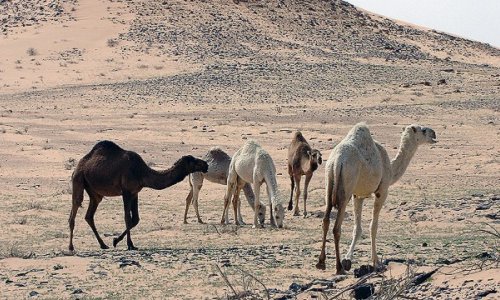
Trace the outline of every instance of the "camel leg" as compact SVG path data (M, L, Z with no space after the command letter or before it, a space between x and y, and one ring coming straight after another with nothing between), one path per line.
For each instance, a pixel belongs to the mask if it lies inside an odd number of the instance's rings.
M136 194L132 197L130 213L131 211L131 225L129 229L127 231L127 242L128 250L137 250L137 249L133 244L132 240L131 239L131 232L130 234L131 229L135 227L139 222L140 221L138 209L138 194Z
M203 222L200 217L198 207L198 203L199 193L202 187L203 183L203 175L200 173L194 173L189 175L190 192L187 197L186 200L186 207L184 217L184 224L187 224L187 214L191 203L193 204L198 221L198 223L203 224Z
M88 224L91 228L99 244L101 249L108 249L109 247L104 243L97 230L95 224L94 219L95 213L98 207L98 206L102 200L102 196L96 194L88 190L87 191L88 193L90 198L90 202L86 213L85 219Z
M322 240L321 252L320 254L318 263L316 264L316 268L318 269L325 270L326 268L325 262L326 258L326 239L328 231L330 224L330 217L333 206L332 203L332 199L326 201L326 207L325 214L323 218L322 227L323 231Z
M201 224L203 224L204 223L201 218L199 213L199 209L198 204L199 193L202 187L201 183L200 185L196 186L196 184L193 189L193 196L192 200L196 215L198 223Z
M360 198L354 197L353 202L355 221L355 225L353 231L352 243L351 244L348 252L345 257L346 260L352 260L353 255L355 246L357 242L361 236L362 232L361 222L362 216L362 211L364 200L364 198Z
M247 183L243 186L243 191L247 200L248 203L253 210L255 206L255 196L251 186L251 184ZM266 207L262 205L261 204L258 214L259 222L260 224L264 224L265 218Z
M238 179L236 174L235 173L230 171L228 175L226 190L225 196L224 199L224 205L223 212L221 220L221 224L227 224L229 223L228 216L228 212L230 200L236 186L237 182Z
M235 190L234 192L232 201L234 214L234 219L235 225L241 225L239 221L239 197L240 192L241 188L240 189L241 183L241 178L238 177L236 184Z
M350 198L346 198L344 199L339 199L341 202L338 210L338 214L334 225L333 231L335 247L336 257L336 273L337 275L341 275L345 274L344 267L340 259L340 250L339 245L341 234L341 227L343 220L345 216L345 212L347 203L346 199ZM346 268L346 269L350 269L350 261L349 264Z
M238 216L237 218L240 226L241 225L246 225L246 224L243 220L241 212L241 197L240 199L241 190L245 187L247 183L245 182L240 178L238 181L237 190L237 197L238 195L237 202L237 212Z
M376 192L376 198L374 204L372 216L372 221L370 226L371 234L371 240L372 260L374 268L377 269L379 263L376 248L376 238L378 227L378 221L380 212L387 197L387 190L382 192Z
M295 206L293 215L296 216L297 216L300 214L298 204L299 199L301 191L300 188L301 175L294 175L294 178L296 185L295 203L294 204Z
M187 224L187 215L189 208L190 205L193 197L193 187L191 184L190 189L190 191L186 199L186 206L185 208L184 219L183 223L186 224Z
M308 174L307 174L305 179L304 194L304 203L303 205L304 207L303 215L304 219L307 215L307 212L306 205L308 194L308 188L310 181L312 177L312 173Z
M253 189L255 195L254 210L254 219L252 228L256 228L260 227L261 228L263 227L263 223L261 224L258 223L258 215L260 208L261 204L260 203L260 189L261 183L254 180Z
M138 200L137 195L138 194L134 195L129 192L125 191L123 192L124 214L125 222L126 226L126 230L118 237L113 239L113 245L114 247L123 239L126 234L127 236L127 240L128 250L138 250L133 244L130 235L130 230L139 222L138 207Z
M75 224L75 220L77 212L83 201L84 186L83 179L81 175L75 173L72 180L72 207L69 218L70 238L68 250L74 251L73 239L73 235Z
M266 182L266 189L269 201L270 215L270 222L273 227L277 227L277 225L274 216L274 205L271 199L271 193L269 187Z
M293 208L293 194L295 186L295 183L293 175L290 175L291 187L291 191L290 198L288 206L288 210L291 211Z
M72 207L70 214L69 220L70 236L69 247L67 248L71 251L74 251L73 239L73 235L75 224L75 219L77 214L78 208L79 210L79 205L77 205L73 204Z

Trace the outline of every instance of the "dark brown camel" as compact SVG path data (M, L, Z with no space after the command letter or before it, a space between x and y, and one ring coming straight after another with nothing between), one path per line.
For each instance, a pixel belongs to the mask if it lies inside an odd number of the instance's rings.
M98 206L104 196L123 196L126 230L118 237L113 239L114 248L127 234L127 243L129 251L138 249L133 245L129 231L139 223L138 202L138 193L145 187L161 190L180 182L189 174L195 172L207 172L209 166L205 161L189 156L184 156L180 159L169 169L162 171L152 170L137 153L124 150L111 141L101 141L94 146L91 151L80 160L72 176L72 208L69 219L70 235L69 250L74 251L73 234L75 223L75 219L78 209L82 204L84 196L84 190L88 193L90 200L85 219L93 231L102 250L110 248L103 241L97 231L94 221L94 216Z
M293 194L295 185L296 185L296 190L295 203L294 216L298 216L299 214L298 202L300 197L300 184L301 176L305 175L304 198L304 207L303 216L306 217L307 213L306 206L308 187L314 171L315 171L322 162L322 156L319 150L312 149L299 130L294 135L288 150L288 171L291 182L291 192L288 210L292 210L293 206L292 205Z

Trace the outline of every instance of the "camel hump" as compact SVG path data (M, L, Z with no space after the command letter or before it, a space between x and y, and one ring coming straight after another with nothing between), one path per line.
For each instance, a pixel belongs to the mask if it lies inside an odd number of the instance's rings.
M99 142L92 148L93 152L95 150L116 151L123 150L123 149L113 142L108 140L104 140Z
M206 155L205 158L212 158L216 160L222 160L230 158L228 154L219 147L217 146L211 148L210 149Z
M295 132L294 136L294 140L304 142L306 142L306 139L305 139L300 131L296 131L298 132Z

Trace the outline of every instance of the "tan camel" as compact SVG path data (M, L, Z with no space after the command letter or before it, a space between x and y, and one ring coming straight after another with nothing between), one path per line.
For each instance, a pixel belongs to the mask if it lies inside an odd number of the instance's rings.
M208 163L208 170L206 173L196 172L189 175L190 191L186 199L186 207L184 217L184 224L187 224L187 215L191 202L195 209L196 215L199 223L203 223L199 214L198 203L199 193L203 185L204 179L214 183L225 185L227 184L227 179L229 167L231 161L231 157L228 154L218 147L213 147L201 158ZM243 190L248 203L253 210L254 206L255 197L250 184L247 183L243 186ZM263 224L265 215L266 207L261 204L259 214L259 222ZM240 211L240 207L238 207L238 215L239 223L244 224Z
M304 197L304 207L303 216L306 217L307 213L306 205L308 192L308 187L314 171L322 164L322 156L319 150L312 149L300 131L295 133L288 150L288 171L291 182L291 192L288 207L288 211L293 209L292 203L294 187L296 186L295 207L294 212L294 216L299 216L299 210L298 203L300 196L300 185L301 177L305 174Z
M436 134L431 128L414 125L407 126L402 134L399 150L395 158L391 161L385 149L378 142L373 140L366 124L360 123L352 128L347 135L332 151L326 165L325 175L326 193L326 210L323 222L323 232L321 253L316 268L325 270L325 263L326 255L325 251L326 237L330 222L330 214L333 206L338 212L333 231L336 256L336 274L343 274L351 268L351 261L355 245L362 233L361 224L361 214L364 199L375 193L375 199L371 227L371 254L373 265L376 269L379 263L376 250L376 237L378 225L379 214L388 194L388 188L402 177L419 145L436 143ZM339 241L341 234L341 228L346 208L351 196L354 196L354 204L355 226L353 232L353 239L348 252L344 260L340 261Z
M229 202L233 194L233 206L235 217L235 223L239 225L238 216L239 195L241 188L247 183L252 183L255 196L255 203L253 228L262 227L263 224L258 224L258 213L261 205L260 194L261 184L266 183L266 188L269 199L271 225L283 228L284 213L284 209L282 204L279 199L275 165L270 155L259 145L254 141L247 141L233 156L230 164L227 182L227 188L224 201L224 207L221 224L228 224L228 218Z
M189 156L184 156L180 159L169 169L162 171L152 170L137 153L124 150L111 141L101 141L94 146L91 151L80 160L72 176L72 207L69 219L70 235L69 250L74 251L73 234L76 216L78 209L82 204L84 196L84 190L88 193L90 201L85 218L95 235L102 249L110 248L103 242L97 231L94 221L94 216L97 208L104 196L123 196L126 230L118 237L113 239L114 248L127 234L127 243L129 251L137 249L133 244L129 231L139 223L138 202L138 193L145 187L161 190L180 182L189 174L193 172L208 171L208 165L205 161Z

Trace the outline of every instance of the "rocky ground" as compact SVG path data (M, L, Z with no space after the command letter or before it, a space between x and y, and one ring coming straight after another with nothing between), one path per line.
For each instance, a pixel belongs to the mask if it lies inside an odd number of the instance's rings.
M163 191L146 189L139 194L141 221L131 234L139 251L125 251L125 244L111 250L100 250L84 218L87 199L78 215L75 236L76 253L69 253L67 220L71 201L70 177L77 162L98 140L109 139L140 154L153 169L165 169L183 154L203 155L211 146L220 146L232 155L247 139L256 139L273 156L283 202L289 201L289 180L286 168L286 151L294 130L299 130L327 158L332 148L356 122L367 122L375 138L385 146L391 157L396 154L402 127L415 122L435 129L439 143L420 148L402 179L392 187L382 214L377 249L387 264L387 271L361 278L365 284L373 284L379 299L400 288L406 297L451 299L496 298L500 285L498 274L499 171L500 49L392 21L335 0L313 5L303 1L236 2L136 1L81 0L77 1L39 1L29 7L22 1L0 1L0 28L6 28L0 42L6 60L0 61L0 185L0 225L0 298L150 298L193 299L242 298L311 299L337 296L349 299L359 280L352 272L343 277L334 276L333 240L329 242L326 272L314 268L319 254L324 200L324 167L319 168L309 187L308 218L286 216L284 230L219 225L224 187L206 182L200 194L200 212L207 224L197 224L191 210L187 226L181 223L188 186L185 181ZM124 229L121 199L104 199L96 215L97 228L107 243ZM356 250L353 269L370 263L369 223L372 203L368 200L363 215L364 236ZM354 216L348 208L341 244L343 254L348 249ZM251 210L245 205L242 214L249 223ZM418 284L418 274L430 274L428 279Z

